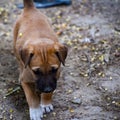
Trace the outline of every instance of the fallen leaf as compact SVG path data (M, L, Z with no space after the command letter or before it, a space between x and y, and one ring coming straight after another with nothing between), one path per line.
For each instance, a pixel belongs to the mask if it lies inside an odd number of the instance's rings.
M104 61L104 55L101 55L99 58L100 61Z
M70 108L69 110L72 114L74 111L74 109Z

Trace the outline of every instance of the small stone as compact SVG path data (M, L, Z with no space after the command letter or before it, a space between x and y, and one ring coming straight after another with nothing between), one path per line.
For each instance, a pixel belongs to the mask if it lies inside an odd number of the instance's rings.
M86 106L85 105L84 110L86 110L90 109L90 106Z
M90 86L90 83L88 83L85 85Z
M105 88L105 92L106 91L109 89Z
M2 97L5 99L6 99L6 96Z
M82 102L83 101L79 98L74 97L74 100L73 98L72 103L77 104L79 104L79 106Z
M117 120L118 119L117 116L114 116L114 120Z
M110 104L108 103L105 105L110 106Z
M109 79L112 80L112 79L111 75Z
M114 104L117 102L113 101L111 102Z
M102 77L105 77L105 74L103 72Z
M10 118L10 120L14 119L13 118L13 115L11 113Z
M62 28L66 28L67 26L66 22L65 24L64 22L62 25Z
M84 77L88 77L88 74L86 73L85 72Z
M4 118L2 117L4 116L0 115L0 119Z
M68 93L72 93L74 91L70 89L69 91L68 89Z
M54 112L52 113L55 118L56 114L56 113Z
M90 43L92 41L88 38L85 38L80 41L83 43Z
M107 97L107 100L110 101L110 97Z
M76 118L72 118L74 119L70 119L73 120L80 120Z
M8 21L7 19L4 19L4 20L5 25Z

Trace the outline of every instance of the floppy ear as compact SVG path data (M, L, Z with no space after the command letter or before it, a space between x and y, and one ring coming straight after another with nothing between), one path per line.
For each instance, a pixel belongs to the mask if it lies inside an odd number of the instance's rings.
M60 45L57 47L56 54L60 62L65 66L65 60L67 56L68 50L68 48L64 45Z
M31 60L33 56L33 55L32 51L30 54L26 49L20 49L19 53L22 61L23 61L25 68L29 65Z

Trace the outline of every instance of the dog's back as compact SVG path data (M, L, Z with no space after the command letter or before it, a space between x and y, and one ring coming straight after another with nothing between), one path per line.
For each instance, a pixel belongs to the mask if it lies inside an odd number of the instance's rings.
M28 40L28 38L24 38L24 35L29 37L29 38L31 37L34 41L34 39L46 37L46 38L51 39L55 41L57 40L57 38L54 32L51 28L51 26L46 16L39 11L39 10L35 8L32 0L24 0L24 9L22 13L18 19L16 23L14 33L15 33L14 35L14 39L16 42L18 38L19 39ZM21 36L22 33L22 38Z
M14 30L14 45L15 45L20 43L20 44L24 45L27 40L27 42L32 41L34 41L36 39L43 40L39 38L47 38L56 42L58 41L57 37L53 30L52 31L51 26L46 16L43 14L37 9L35 7L33 3L33 0L24 0L24 8L22 14L21 14L16 22ZM17 47L20 48L22 46ZM16 47L14 46L14 48L15 49ZM17 50L15 50L15 51L19 51Z

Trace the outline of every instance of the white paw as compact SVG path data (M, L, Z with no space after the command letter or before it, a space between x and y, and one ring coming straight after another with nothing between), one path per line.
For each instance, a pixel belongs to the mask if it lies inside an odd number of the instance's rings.
M43 113L48 113L52 111L53 111L53 105L51 104L45 105L41 104L41 106Z
M30 115L30 120L41 120L42 116L43 118L43 113L41 108L40 107L38 108L31 108L29 109Z

